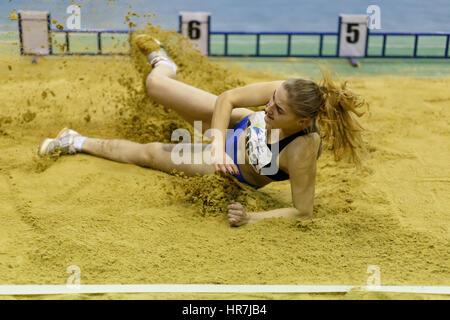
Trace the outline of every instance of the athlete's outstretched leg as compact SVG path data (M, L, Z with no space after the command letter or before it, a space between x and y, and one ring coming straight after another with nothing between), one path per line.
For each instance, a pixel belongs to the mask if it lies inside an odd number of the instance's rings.
M39 148L39 155L45 155L58 151L62 154L75 154L81 152L104 158L113 161L138 165L164 171L170 173L175 169L188 175L203 174L210 174L215 172L215 168L211 163L209 145L205 144L172 144L152 143L142 144L126 140L116 139L108 140L83 137L75 131L64 127L55 139L45 139L41 144Z
M99 157L118 162L134 164L142 166L146 165L147 161L145 153L145 145L126 140L118 139L109 140L103 139L87 138L79 152L87 153Z
M182 172L189 176L197 174L213 174L215 171L214 165L210 164L210 156L209 145L199 144L187 144L181 145L171 144L155 143L141 144L126 140L112 140L92 139L88 138L83 145L81 152L88 153L92 155L119 162L128 163L159 170L170 173L174 170ZM173 150L177 145L179 150ZM184 150L187 154L182 154ZM183 159L185 163L180 160Z

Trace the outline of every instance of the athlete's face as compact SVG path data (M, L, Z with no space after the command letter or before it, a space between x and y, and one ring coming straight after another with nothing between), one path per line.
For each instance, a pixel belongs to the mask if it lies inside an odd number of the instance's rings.
M266 127L269 129L278 129L290 131L296 131L300 129L301 121L297 115L291 109L288 104L288 98L286 90L281 85L274 93L270 101L266 106L266 117L265 115Z

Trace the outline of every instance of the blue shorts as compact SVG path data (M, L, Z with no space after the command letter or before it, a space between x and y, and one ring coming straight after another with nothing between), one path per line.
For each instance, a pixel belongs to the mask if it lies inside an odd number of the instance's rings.
M227 132L225 150L228 155L232 158L234 163L237 167L239 171L239 174L232 174L236 179L241 182L251 186L256 189L262 188L260 186L256 186L252 184L245 180L240 171L239 165L237 159L237 150L239 137L243 133L247 126L248 120L248 116L244 117L232 130L228 130Z

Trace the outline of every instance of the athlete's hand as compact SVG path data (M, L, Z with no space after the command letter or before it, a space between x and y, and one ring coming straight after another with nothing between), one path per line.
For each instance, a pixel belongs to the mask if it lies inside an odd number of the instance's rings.
M228 212L227 217L231 226L233 226L238 227L248 223L249 221L249 216L242 205L238 202L236 202L233 200L231 204L226 208L228 208Z
M239 174L239 170L238 168L231 157L225 152L224 148L222 148L217 144L213 143L211 147L211 158L212 162L215 167L216 172L223 172L229 174Z

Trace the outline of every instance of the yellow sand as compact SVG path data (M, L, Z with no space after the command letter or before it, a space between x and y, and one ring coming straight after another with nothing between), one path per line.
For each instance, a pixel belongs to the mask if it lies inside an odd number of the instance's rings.
M350 164L333 162L330 151L325 151L318 164L314 218L307 222L284 219L269 219L239 228L230 228L225 216L225 206L233 199L241 201L249 211L291 206L289 182L274 183L257 191L219 175L191 178L113 162L84 154L40 159L34 155L42 138L54 136L65 125L89 137L130 139L138 142L169 141L172 129L188 126L174 112L152 102L143 92L143 74L148 71L141 60L119 57L42 58L35 66L27 57L2 57L0 68L0 191L0 284L65 284L68 276L66 270L69 265L79 265L83 284L150 283L269 284L327 284L366 285L368 265L379 265L382 285L450 285L450 235L449 162L450 79L416 79L401 77L348 78L351 88L363 95L371 105L371 114L361 121L369 130L363 135L371 148L362 170L356 171ZM167 48L178 64L180 80L217 94L231 88L253 82L272 80L280 77L237 69L227 70L194 52L179 39ZM219 295L171 294L125 295L100 295L104 298L197 298L267 298L298 299L309 295ZM333 298L414 298L418 296L353 293ZM81 295L82 299L100 297Z

